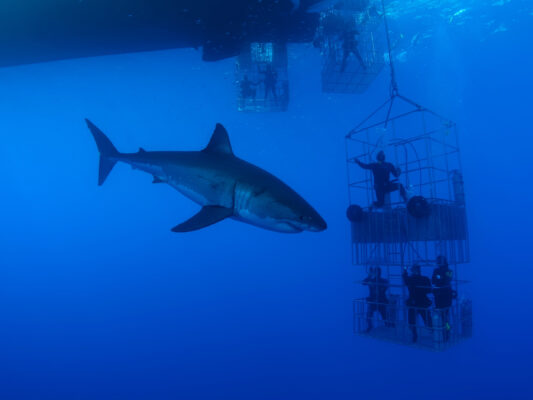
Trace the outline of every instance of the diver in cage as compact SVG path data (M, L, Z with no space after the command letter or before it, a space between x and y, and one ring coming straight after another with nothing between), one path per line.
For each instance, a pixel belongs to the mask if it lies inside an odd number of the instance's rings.
M264 78L260 81L263 83L265 91L264 99L266 100L271 92L272 93L274 100L277 101L277 97L276 88L278 79L278 75L276 71L271 64L267 64L264 70L259 69L259 73L264 75Z
M359 35L359 33L355 28L345 31L341 38L342 42L343 56L340 72L343 73L347 66L349 55L353 54L358 60L363 69L366 70L367 68L361 55L358 49L359 42L357 38Z
M346 22L342 16L338 14L337 10L332 9L324 13L324 14L321 18L320 25L320 29L317 30L317 34L313 42L313 45L318 48L326 47L330 51L334 50L334 39L339 36L342 31L346 29Z
M418 339L418 335L416 325L417 316L420 315L425 325L430 328L432 327L432 320L430 314L429 308L432 302L427 296L432 291L431 286L431 282L429 278L421 275L421 268L419 264L414 264L411 269L411 275L408 275L407 270L407 266L404 266L404 270L402 276L404 284L407 286L409 294L406 304L408 308L408 323L412 333L412 339L415 343Z
M257 84L248 79L250 78L246 75L245 75L243 79L240 81L241 97L244 99L249 99L247 98L255 99L256 95L256 91L254 87Z
M449 312L452 302L454 296L454 292L451 285L453 276L453 272L449 267L447 260L445 256L439 255L436 260L437 266L434 271L432 277L433 291L435 303L435 311L440 315L441 323L444 328L444 341L449 340L451 327L449 321Z
M386 295L389 285L389 281L381 277L381 267L376 267L374 268L370 268L368 277L362 281L363 286L368 286L369 291L369 295L366 299L367 305L367 326L366 333L370 332L373 328L372 318L375 312L378 311L384 321L386 326L392 326L392 325L387 317L387 312L388 300Z
M401 196L406 204L408 200L406 191L403 185L396 179L390 180L391 173L396 178L400 177L401 172L400 168L396 168L393 164L385 161L386 157L384 151L379 151L377 155L377 162L367 164L355 159L355 162L362 168L372 171L374 179L374 187L377 200L374 204L377 207L384 207L385 199L386 194L399 190Z

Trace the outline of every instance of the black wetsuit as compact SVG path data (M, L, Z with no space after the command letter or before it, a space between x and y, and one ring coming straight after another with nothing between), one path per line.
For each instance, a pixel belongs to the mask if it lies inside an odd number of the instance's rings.
M277 73L275 70L267 68L265 71L259 71L264 75L263 84L264 82L265 93L265 97L264 95L265 101L268 97L269 93L272 93L274 100L277 100L276 86L277 84Z
M434 286L433 292L435 299L435 305L437 309L444 308L449 308L452 304L452 297L453 299L451 281L452 281L453 271L446 266L442 266L435 269L433 273L432 282Z
M411 328L413 335L413 340L417 341L416 322L416 318L419 314L423 320L425 325L432 328L432 321L430 313L428 309L431 304L431 300L426 296L432 291L431 286L431 282L429 278L421 275L413 275L409 276L405 270L402 276L405 284L408 288L409 294L406 304L408 307L408 322Z
M241 96L244 98L255 98L256 92L254 88L253 87L253 82L248 79L243 79L240 84L241 88Z
M367 277L362 283L364 285L369 287L369 295L367 298L367 331L372 330L372 318L374 313L378 311L386 325L390 325L387 319L387 307L388 301L386 295L389 283L386 279L380 277L378 278Z
M396 180L390 181L390 173L395 177L399 176L398 170L394 166L394 165L388 162L380 162L367 164L360 161L356 160L359 166L364 169L371 170L374 178L374 187L377 200L375 204L378 207L382 207L384 204L386 194L394 191L399 190L402 197L406 200L406 194L404 186Z
M357 59L364 70L366 70L366 66L359 52L358 47L359 44L357 38L358 32L348 32L343 35L343 42L342 46L343 50L343 58L340 71L342 73L346 68L348 59L350 54L354 54Z

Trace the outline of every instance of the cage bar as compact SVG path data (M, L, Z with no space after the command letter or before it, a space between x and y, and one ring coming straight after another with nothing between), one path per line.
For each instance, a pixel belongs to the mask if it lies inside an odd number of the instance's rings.
M288 60L286 44L276 43L259 43L255 42L248 45L237 58L235 70L235 83L237 91L237 106L239 111L248 112L266 112L287 111L289 100Z
M364 93L384 67L385 63L385 42L383 28L383 17L378 10L377 1L361 0L349 0L341 3L335 7L321 13L319 26L316 34L315 45L320 48L322 57L322 91L328 93Z

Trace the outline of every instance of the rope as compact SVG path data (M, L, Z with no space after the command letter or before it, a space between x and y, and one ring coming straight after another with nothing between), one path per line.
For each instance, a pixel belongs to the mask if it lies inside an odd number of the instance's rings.
M392 98L398 95L398 87L396 79L394 65L392 57L391 45L389 31L388 22L386 14L386 10L384 0L381 0L383 12L385 26L386 34L388 49L389 62L391 77L391 98Z

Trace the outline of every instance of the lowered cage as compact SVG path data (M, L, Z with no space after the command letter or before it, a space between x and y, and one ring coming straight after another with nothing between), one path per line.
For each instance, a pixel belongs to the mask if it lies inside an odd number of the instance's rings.
M321 13L319 26L316 34L315 45L320 47L322 58L322 91L328 93L364 93L383 68L385 64L385 43L383 27L383 16L378 10L378 2L370 0L349 0L340 3L335 7Z
M289 103L289 86L287 66L288 62L286 44L269 43L251 43L238 57L236 63L236 81L238 105L238 111L257 112L286 111Z
M397 286L390 289L393 293L388 296L388 302L376 302L363 298L353 299L353 325L354 333L360 335L391 342L410 345L434 351L443 351L463 340L471 338L472 334L472 305L471 300L463 296L457 299L452 306L443 308L434 308L407 307L404 305L405 297L401 294L403 287ZM413 340L413 331L416 332L417 340ZM459 284L458 290L463 289L463 285Z
M469 263L469 249L463 178L457 129L455 123L397 94L392 97L346 136L350 204L348 216L351 223L353 259L355 264L366 265L377 262L381 265L431 264L440 255L445 256L450 264ZM385 160L397 168L398 177L390 182L392 190L386 189L384 205L376 207L377 199L372 170L362 168L359 163L369 164L377 162L376 157L379 152L384 152ZM408 202L402 199L400 186L404 189Z
M459 265L469 262L469 244L463 178L457 129L455 123L404 97L393 91L391 97L346 136L346 141L350 204L346 213L351 225L352 264L366 267L369 272L379 269L380 274L361 282L370 288L370 297L354 299L353 305L354 333L433 350L444 350L463 339L470 337L472 330L472 304L467 295L467 281L459 279ZM423 307L409 298L412 290L422 290L427 302ZM446 264L444 284L437 263ZM414 289L409 277L417 274L418 283ZM442 291L446 292L447 300L443 306ZM407 272L414 265L412 273Z

